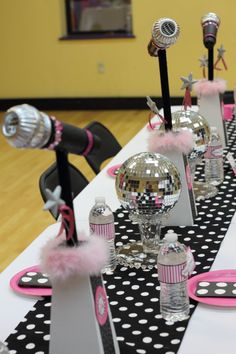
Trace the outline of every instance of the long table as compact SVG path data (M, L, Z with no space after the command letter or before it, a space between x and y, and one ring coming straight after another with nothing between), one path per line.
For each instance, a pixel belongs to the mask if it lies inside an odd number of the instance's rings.
M199 303L193 313L189 322L179 349L177 354L197 354L202 353L213 354L222 354L222 352L234 352L236 345L235 326L236 328L236 307L225 307L211 306ZM0 286L1 290L0 303L0 340L5 340L18 324L36 303L37 299L18 295L11 290L9 286L9 281L13 275L25 268L39 263L39 256L41 247L46 243L48 239L53 237L57 234L60 224L56 223L47 228L41 235L37 236L30 246L15 259L0 275ZM74 200L74 207L76 215L76 225L78 230L83 230L88 234L89 229L88 220L88 213L94 203L94 197L98 195L104 196L107 202L114 211L121 206L115 192L115 179L107 175L107 169L112 166L121 163L131 156L139 152L146 151L148 132L147 127L144 127L114 158L90 183ZM236 243L236 216L234 215L229 226L219 251L210 270L229 269L236 269L236 259L235 255ZM236 176L231 186L223 185L223 188L235 188L236 184ZM153 349L153 354L159 351ZM166 353L171 354L174 352L166 351ZM229 208L232 203L232 198L230 201ZM228 209L224 211L228 213Z

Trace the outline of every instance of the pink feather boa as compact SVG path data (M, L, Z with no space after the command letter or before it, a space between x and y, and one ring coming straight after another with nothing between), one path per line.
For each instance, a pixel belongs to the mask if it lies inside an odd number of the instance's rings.
M148 149L150 152L154 152L162 154L163 153L171 151L176 151L181 153L188 154L193 149L194 145L194 141L193 134L188 130L182 130L178 132L168 131L164 133L161 133L161 132L157 130L152 130L154 131L149 134L148 143Z
M200 96L202 95L207 96L214 95L218 93L224 93L226 89L226 81L222 79L216 79L212 81L210 81L206 79L201 79L193 85L193 87L199 97Z
M91 236L86 239L84 234L80 234L79 239L87 240L77 247L69 247L64 243L65 237L60 236L48 241L46 245L42 248L41 257L41 262L40 266L42 271L48 274L51 279L60 280L64 280L76 275L96 275L100 274L101 270L105 265L108 258L108 248L105 240L98 236Z

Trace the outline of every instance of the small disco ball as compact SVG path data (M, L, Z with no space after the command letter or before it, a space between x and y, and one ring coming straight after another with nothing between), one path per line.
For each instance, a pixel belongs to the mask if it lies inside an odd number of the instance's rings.
M194 146L192 150L188 156L190 162L194 161L201 157L206 152L208 144L210 137L210 127L206 119L198 113L191 110L181 110L172 113L172 131L179 131L183 129L188 130L193 133L194 139ZM164 129L164 125L163 127L160 129Z
M116 189L117 195L123 207L131 213L141 216L148 216L167 213L173 208L177 201L178 201L181 189L181 182L179 173L176 167L168 158L156 153L144 152L135 155L126 160L119 169L116 179Z

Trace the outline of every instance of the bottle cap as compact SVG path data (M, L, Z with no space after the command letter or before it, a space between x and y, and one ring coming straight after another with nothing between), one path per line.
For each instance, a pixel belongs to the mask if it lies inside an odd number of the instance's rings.
M178 235L176 233L172 232L167 232L169 233L166 233L164 238L165 242L169 243L173 243L177 241L178 239Z
M100 197L102 196L98 197L95 197L95 203L99 203L104 204L105 202L105 197Z

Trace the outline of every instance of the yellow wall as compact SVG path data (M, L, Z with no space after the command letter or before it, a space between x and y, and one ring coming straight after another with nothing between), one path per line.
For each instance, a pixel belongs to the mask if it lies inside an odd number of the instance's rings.
M65 34L65 22L62 4L64 0L0 0L0 98L49 97L108 97L143 96L149 95L154 96L161 95L158 61L147 54L146 48L150 38L152 23L162 17L170 17L176 20L180 26L181 32L178 42L172 47L167 50L167 55L169 72L170 92L172 96L182 95L180 76L186 76L192 71L194 78L199 78L203 75L199 65L199 58L208 52L202 44L202 30L200 24L201 16L209 12L215 12L221 19L215 50L223 44L226 50L225 58L228 65L228 71L218 72L214 74L227 80L227 90L232 90L236 83L236 27L235 23L236 5L233 0L167 0L132 0L133 6L133 28L136 39L77 40L65 41L58 40L60 36ZM105 65L105 73L99 73L97 68L100 61Z

